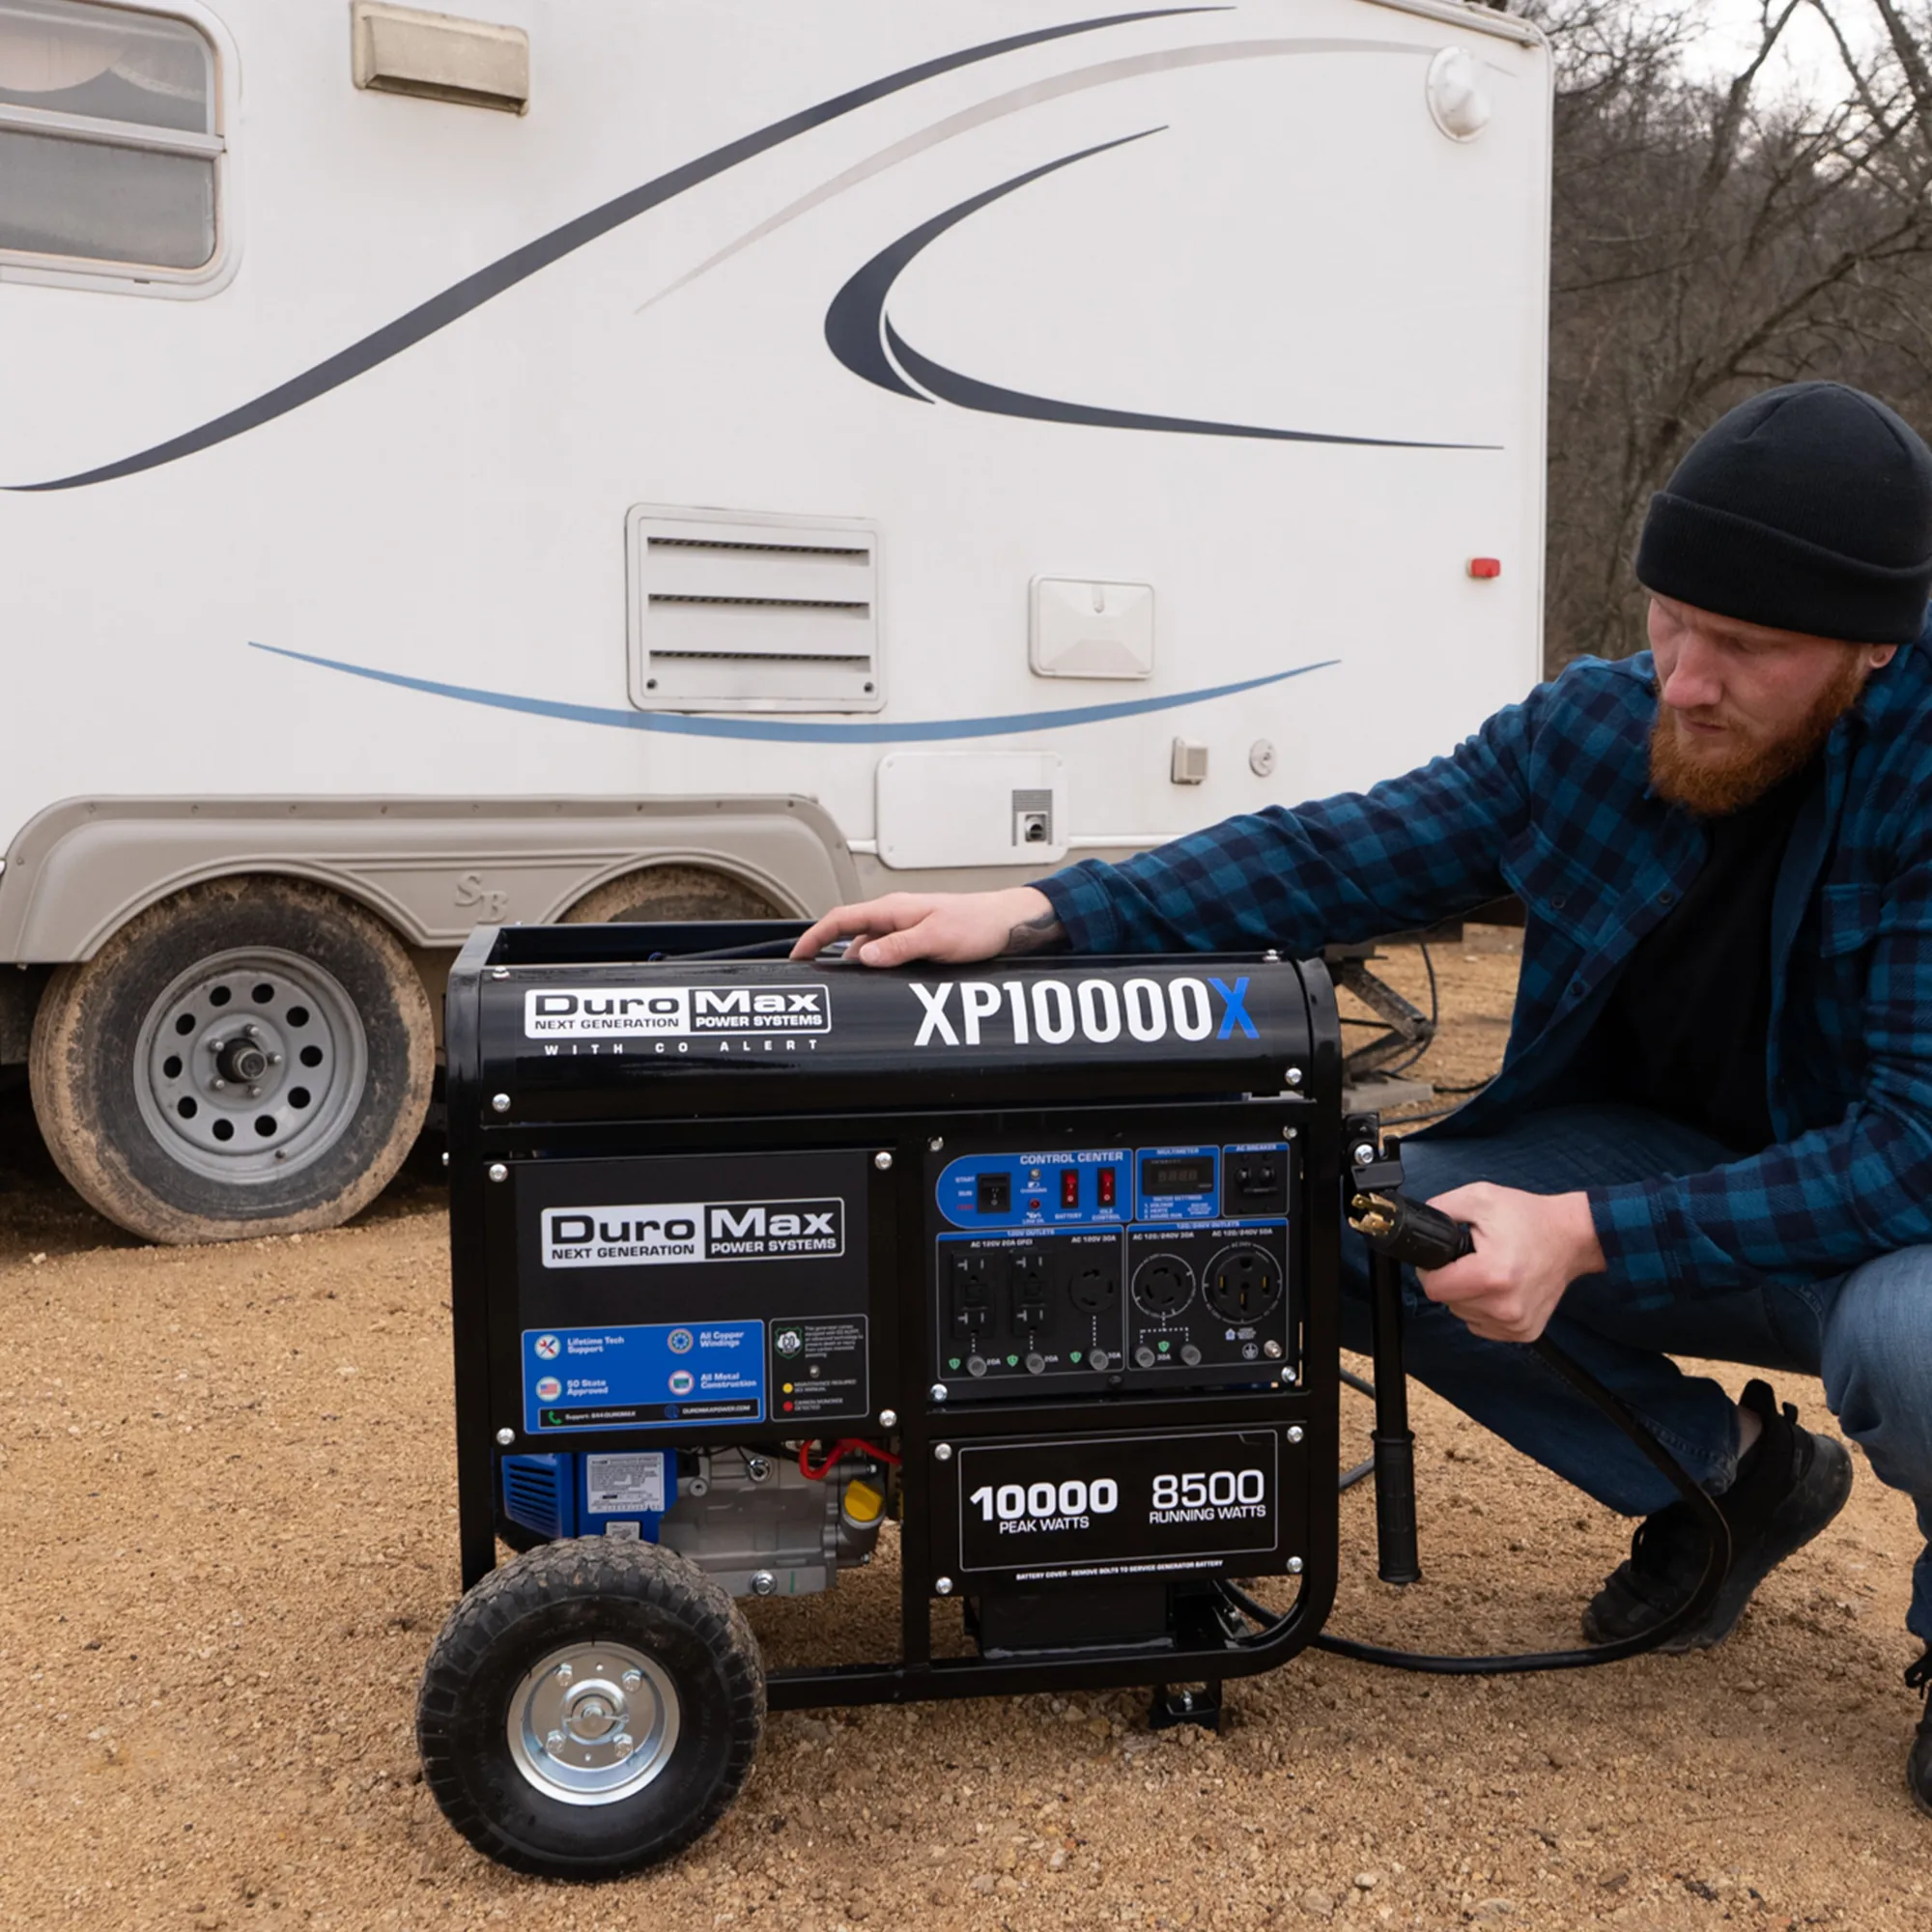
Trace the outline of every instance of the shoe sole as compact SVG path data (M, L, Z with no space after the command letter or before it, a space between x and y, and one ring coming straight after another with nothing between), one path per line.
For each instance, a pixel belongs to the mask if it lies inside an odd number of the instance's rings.
M1660 1655L1682 1655L1714 1647L1729 1636L1759 1585L1776 1567L1822 1533L1843 1509L1853 1489L1853 1464L1848 1451L1834 1438L1818 1436L1815 1462L1804 1487L1787 1499L1786 1509L1811 1492L1817 1496L1804 1513L1823 1510L1809 1528L1750 1574L1734 1568L1726 1575L1709 1619L1695 1630L1682 1633L1654 1647ZM1599 1629L1588 1607L1583 1616L1584 1634L1594 1644L1612 1640L1613 1634ZM1766 1527L1768 1536L1776 1529L1777 1517Z

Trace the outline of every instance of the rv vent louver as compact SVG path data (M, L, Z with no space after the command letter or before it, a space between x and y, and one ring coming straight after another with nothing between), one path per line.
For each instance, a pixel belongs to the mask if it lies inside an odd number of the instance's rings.
M638 507L628 517L632 699L639 709L871 712L884 703L878 646L876 529L870 524Z

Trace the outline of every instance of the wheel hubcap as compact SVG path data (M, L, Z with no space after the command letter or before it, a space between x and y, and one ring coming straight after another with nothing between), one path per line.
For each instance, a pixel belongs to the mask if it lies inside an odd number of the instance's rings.
M679 1700L669 1677L652 1659L625 1644L575 1644L547 1654L525 1677L510 1701L506 1733L512 1759L526 1779L548 1796L574 1804L607 1804L630 1796L656 1777L673 1753L679 1730Z
M311 960L274 949L238 949L212 955L178 977L156 1001L139 1030L133 1081L142 1119L174 1159L207 1178L233 1183L259 1184L301 1169L337 1142L355 1113L367 1079L368 1050L363 1023L350 996L330 973Z
M268 1073L272 1063L267 1051L250 1037L244 1040L219 1041L213 1042L217 1069L227 1080L241 1084L260 1083ZM253 1036L258 1030L251 1026L246 1031Z

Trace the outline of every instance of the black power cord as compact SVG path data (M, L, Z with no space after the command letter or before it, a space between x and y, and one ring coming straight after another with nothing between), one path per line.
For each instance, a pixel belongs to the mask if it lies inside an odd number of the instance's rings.
M1657 1649L1681 1633L1696 1627L1707 1616L1721 1586L1730 1559L1730 1528L1716 1501L1660 1442L1624 1403L1546 1336L1529 1345L1548 1367L1615 1424L1655 1467L1670 1481L1706 1531L1705 1568L1697 1585L1686 1602L1646 1632L1602 1644L1520 1655L1463 1656L1406 1652L1321 1632L1313 1639L1317 1647L1365 1662L1433 1674L1514 1674L1586 1667L1622 1661Z
M1430 1001L1430 1009L1427 1037L1408 1056L1393 1065L1375 1069L1380 1077L1393 1078L1413 1066L1424 1057L1435 1042L1440 1020L1439 987L1430 947L1426 940L1418 940L1417 944L1427 974Z
M1320 1632L1312 1640L1315 1647L1360 1662L1429 1674L1457 1675L1517 1674L1586 1667L1617 1662L1654 1650L1702 1622L1713 1606L1731 1560L1730 1528L1717 1502L1618 1397L1546 1335L1528 1345L1549 1369L1611 1421L1675 1488L1706 1533L1705 1566L1698 1582L1685 1603L1644 1633L1598 1645L1533 1653L1476 1656L1410 1652ZM1469 1228L1391 1189L1355 1196L1350 1210L1352 1224L1388 1262L1437 1268L1473 1250ZM1220 1584L1223 1599L1260 1628L1248 1641L1258 1641L1286 1621L1231 1582ZM1394 1338L1378 1338L1378 1380L1400 1361L1399 1326ZM1407 1512L1409 1576L1413 1571L1413 1498L1411 1490L1392 1505ZM1344 1382L1371 1393L1375 1386L1343 1369ZM1393 1142L1383 1155L1392 1178L1400 1175ZM1401 1490L1407 1485L1406 1422L1403 1429ZM1384 1434L1377 1434L1378 1455L1388 1447ZM1344 1478L1344 1488L1365 1472L1356 1469ZM1378 1481L1378 1507L1390 1506ZM1359 1176L1375 1172L1358 1163Z
M1548 1366L1608 1418L1673 1485L1696 1516L1707 1534L1705 1570L1688 1601L1644 1633L1598 1645L1534 1653L1477 1656L1409 1652L1322 1632L1312 1638L1315 1647L1360 1662L1428 1674L1460 1675L1519 1674L1594 1666L1618 1662L1654 1650L1703 1620L1714 1604L1731 1560L1729 1527L1716 1501L1657 1439L1626 1405L1546 1336L1529 1345ZM1222 1597L1259 1627L1257 1640L1286 1621L1231 1582L1221 1583Z

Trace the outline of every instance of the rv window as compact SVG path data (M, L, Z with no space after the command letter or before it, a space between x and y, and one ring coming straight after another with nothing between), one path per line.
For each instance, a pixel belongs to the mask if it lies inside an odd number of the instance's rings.
M0 0L0 253L185 272L205 268L216 254L217 167L221 153L214 48L199 31L184 20L86 0Z

